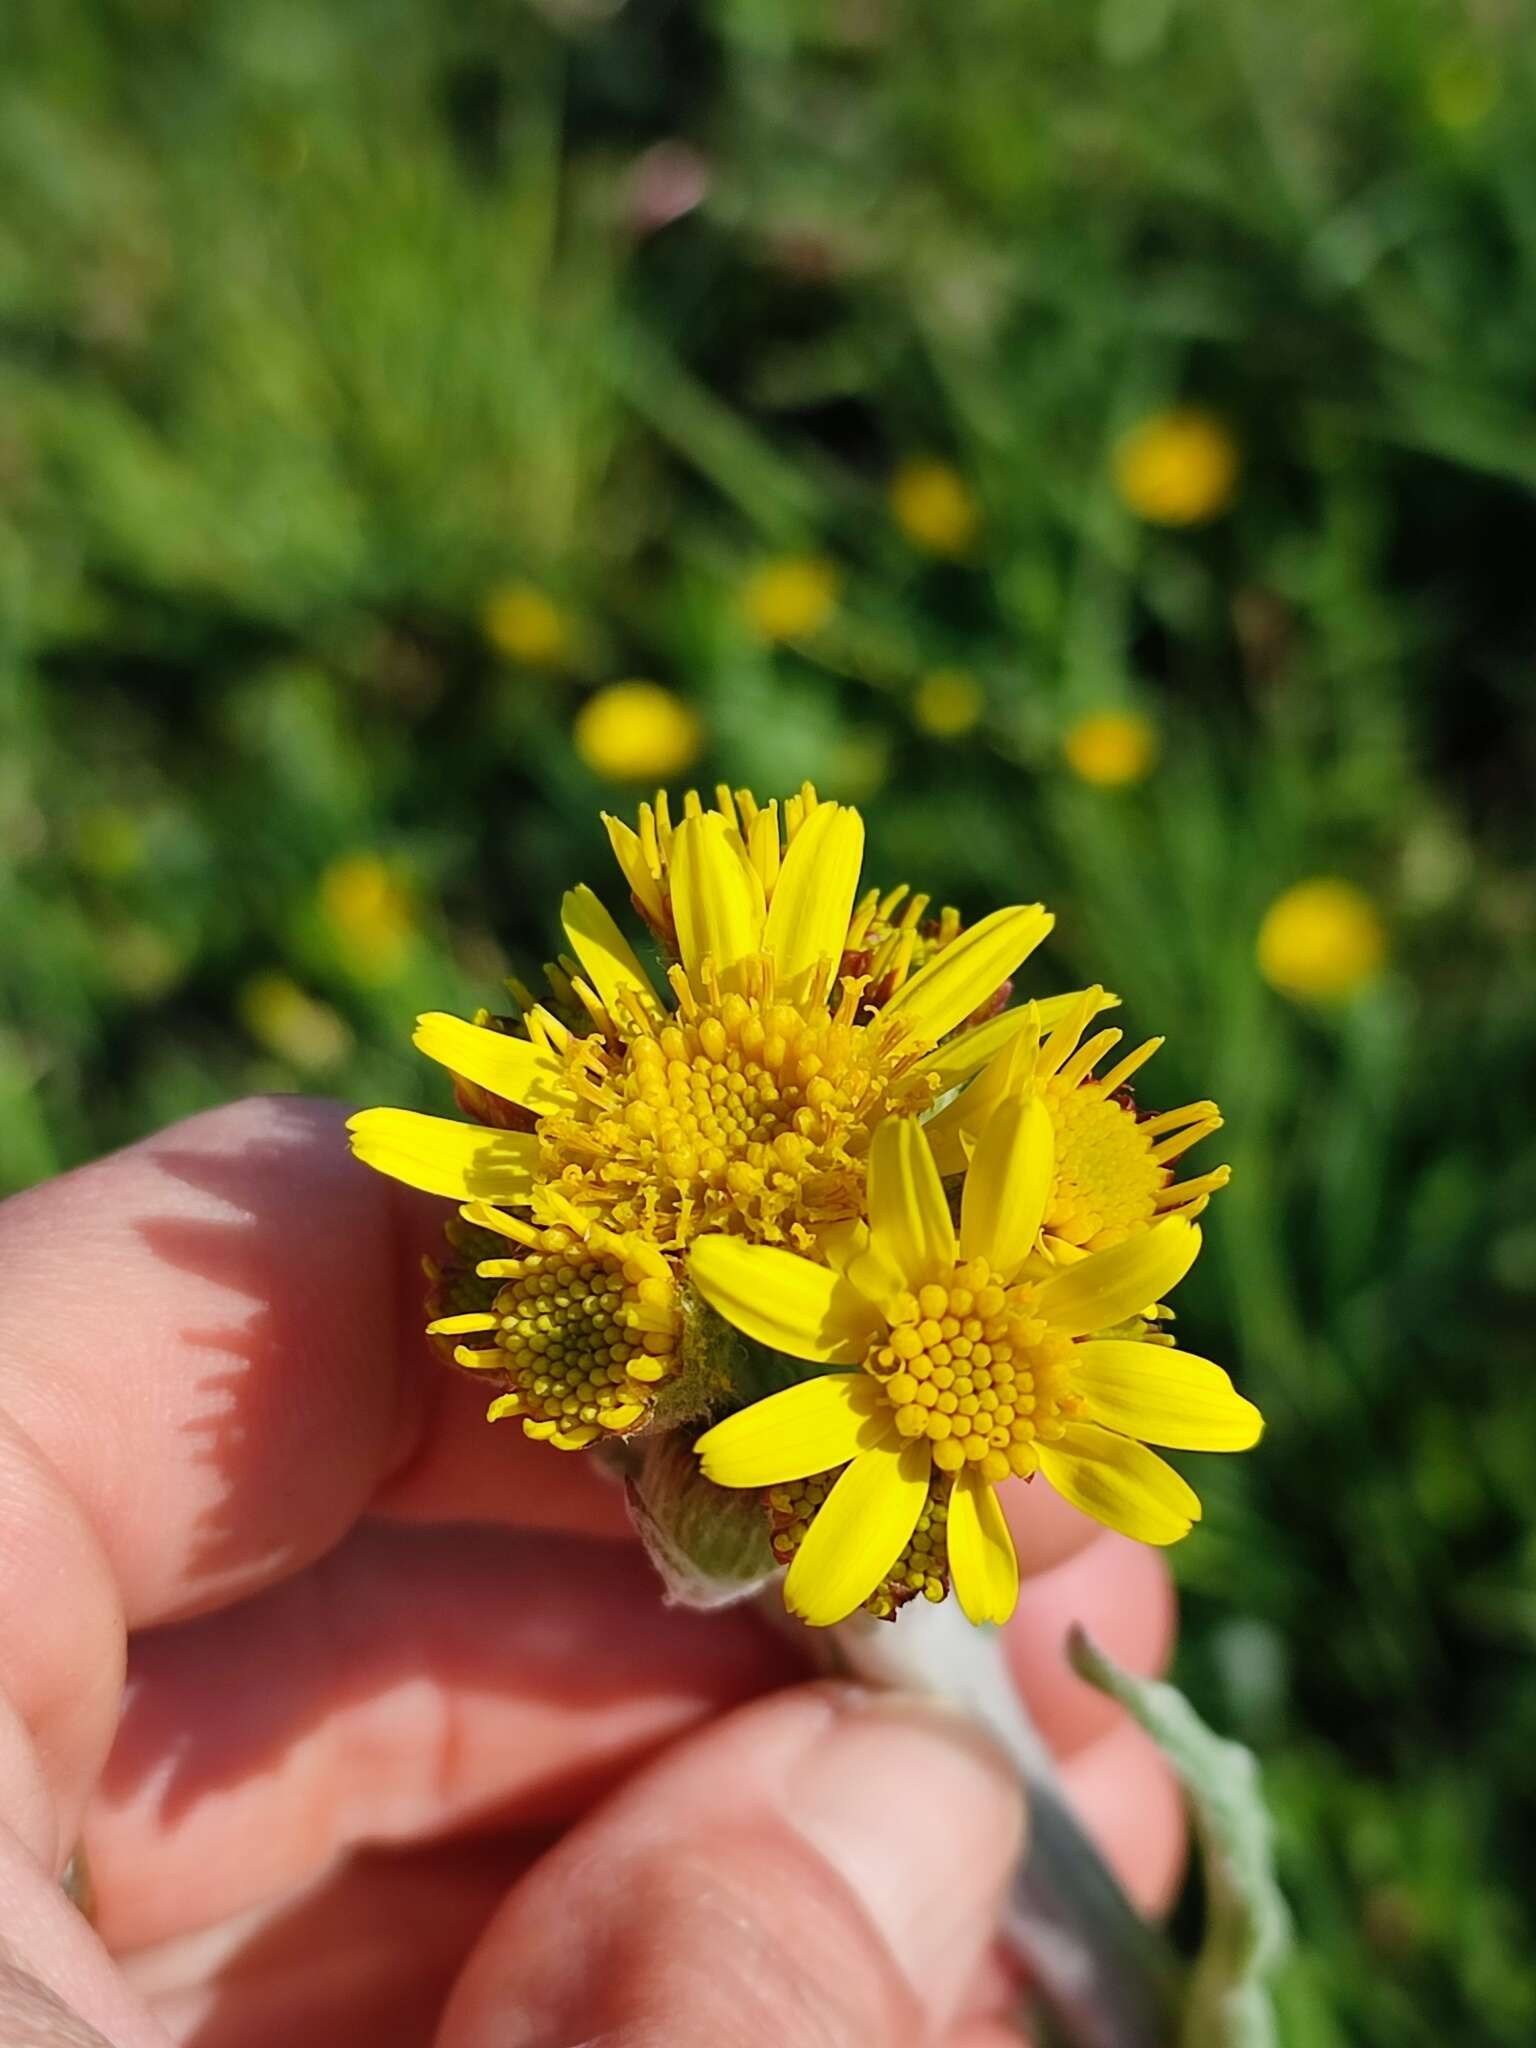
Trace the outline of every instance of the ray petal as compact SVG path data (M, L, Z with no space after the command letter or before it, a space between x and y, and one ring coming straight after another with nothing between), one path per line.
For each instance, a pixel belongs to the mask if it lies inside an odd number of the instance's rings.
M569 943L604 1004L616 1019L624 1018L626 992L638 997L649 1017L660 1018L663 1009L644 966L597 895L584 884L566 893L562 900L562 924Z
M642 839L627 823L607 813L602 813L601 817L615 856L636 901L649 922L658 929L665 924L665 907L659 882L650 865Z
M958 1086L980 1071L1027 1023L1030 1005L1026 1004L1004 1011L980 1025L958 1033L923 1062L924 1071L938 1074L943 1090ZM1042 1035L1053 1030L1083 1002L1088 990L1035 1000L1034 1008ZM1111 993L1099 990L1096 1014L1117 1007L1120 999Z
M764 933L764 948L774 954L777 982L792 1001L798 998L822 958L840 962L858 884L864 841L863 820L855 809L829 802L817 806L792 840L775 883Z
M696 977L705 958L712 958L723 983L732 986L741 962L761 949L766 911L763 881L747 855L738 831L717 812L687 815L673 831L670 855L671 903L682 962L690 977Z
M950 1496L947 1524L947 1553L954 1591L967 1618L974 1623L1004 1623L1011 1617L1017 1602L1020 1579L1018 1560L1013 1540L993 1487L973 1466L968 1466L957 1476Z
M868 1178L868 1200L872 1247L882 1263L900 1273L907 1287L917 1287L953 1267L957 1243L940 1176L922 1126L912 1118L889 1117L878 1126L871 1145Z
M963 1258L983 1257L1005 1283L1011 1280L1036 1244L1051 1193L1055 1168L1055 1140L1050 1115L1038 1095L1008 1102L982 1129L964 1181L959 1248Z
M1239 1451L1257 1444L1264 1426L1260 1410L1236 1391L1227 1373L1213 1362L1163 1345L1131 1341L1103 1340L1079 1344L1072 1352L1074 1384L1086 1398L1093 1420L1125 1435L1168 1448L1204 1451Z
M425 1013L418 1018L412 1043L428 1057L490 1093L542 1115L570 1106L576 1099L560 1060L526 1040L444 1013Z
M813 1626L828 1626L844 1619L868 1597L893 1566L912 1535L927 1497L932 1458L927 1440L905 1441L892 1433L880 1447L865 1451L848 1466L815 1516L785 1578L784 1597L787 1608Z
M1107 1250L1096 1252L1051 1277L1040 1287L1039 1311L1061 1335L1082 1335L1109 1329L1159 1302L1188 1272L1199 1251L1202 1236L1197 1226L1176 1216Z
M761 1488L835 1469L884 1438L889 1431L889 1412L872 1381L863 1373L836 1372L819 1376L779 1391L730 1416L706 1431L695 1444L705 1476L716 1484L733 1488Z
M419 1190L463 1201L524 1204L531 1199L540 1145L535 1134L495 1130L404 1110L381 1108L356 1113L348 1122L353 1152L366 1164Z
M696 1240L689 1257L689 1276L700 1295L735 1327L754 1340L795 1357L828 1364L860 1364L884 1321L876 1307L844 1276L778 1247L748 1244L735 1237L711 1235Z
M1061 1440L1039 1445L1041 1472L1057 1492L1093 1519L1137 1540L1161 1546L1180 1540L1202 1514L1198 1497L1174 1469L1147 1447L1086 1422L1069 1423Z
M964 931L896 992L881 1014L886 1020L902 1020L931 1042L943 1038L998 990L1050 931L1055 919L1039 905L1003 907Z

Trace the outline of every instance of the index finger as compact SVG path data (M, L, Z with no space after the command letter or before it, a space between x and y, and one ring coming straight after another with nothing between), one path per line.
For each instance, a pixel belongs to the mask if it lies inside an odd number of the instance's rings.
M226 1604L295 1571L330 1549L388 1485L420 1513L452 1509L466 1519L483 1511L491 1455L505 1519L527 1498L536 1518L615 1528L618 1504L585 1460L539 1458L531 1496L517 1482L538 1451L507 1432L468 1429L454 1401L439 1416L438 1386L457 1391L432 1359L423 1336L421 1253L435 1241L447 1208L365 1171L348 1155L340 1107L293 1098L262 1098L211 1111L17 1198L0 1210L0 1407L37 1445L84 1510L109 1558L130 1627L177 1619Z
M124 1622L136 1628L218 1608L288 1576L327 1552L385 1493L417 1518L485 1518L611 1531L623 1522L621 1499L584 1460L541 1457L539 1447L477 1425L500 1459L477 1447L422 1336L420 1254L435 1238L444 1208L388 1184L350 1159L339 1106L271 1098L211 1111L0 1207L0 1784L7 1816L44 1860L61 1856L117 1724Z

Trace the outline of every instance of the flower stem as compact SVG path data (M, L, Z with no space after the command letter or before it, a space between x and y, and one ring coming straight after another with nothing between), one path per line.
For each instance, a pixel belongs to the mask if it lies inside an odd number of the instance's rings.
M796 1640L834 1670L872 1684L932 1695L964 1709L985 1726L1013 1760L1026 1790L1030 1817L1028 1841L1006 1897L1001 1935L1034 1986L1063 2048L1161 2048L1172 2036L1180 1966L1162 1934L1137 1913L1068 1804L1054 1763L1007 1671L998 1635L969 1623L952 1600L936 1605L913 1603L893 1625L859 1613L828 1631L796 1630Z

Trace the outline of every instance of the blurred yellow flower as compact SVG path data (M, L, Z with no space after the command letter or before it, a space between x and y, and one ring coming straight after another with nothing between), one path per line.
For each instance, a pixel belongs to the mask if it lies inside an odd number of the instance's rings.
M937 738L958 738L972 732L980 722L986 710L986 698L981 686L969 672L956 668L940 668L927 673L919 682L912 703L912 720L923 731Z
M145 853L145 835L139 819L126 807L112 803L101 803L87 810L78 819L75 832L77 858L82 869L102 880L119 880L132 873L142 865Z
M837 606L842 580L837 564L824 557L797 554L763 562L748 575L741 589L741 604L748 623L759 636L772 642L811 637L826 623Z
M980 526L980 507L964 478L950 465L934 459L915 459L902 464L893 475L888 489L892 516L905 535L917 546L941 556L962 556L974 542Z
M359 980L381 984L393 980L405 964L416 930L413 906L394 869L377 854L359 851L339 857L324 870L319 883L319 901L343 965Z
M263 1049L304 1073L324 1073L341 1065L351 1048L353 1038L345 1022L332 1007L312 997L281 971L265 971L248 978L239 991L236 1005L245 1028Z
M686 772L702 751L705 733L695 710L672 692L651 681L632 679L608 685L590 698L577 715L573 729L573 745L578 756L595 775L612 782L665 782Z
M1453 133L1480 126L1496 106L1502 90L1499 71L1482 52L1471 48L1449 49L1440 55L1431 66L1425 81L1426 101L1430 116L1439 126Z
M137 1001L152 1002L169 992L181 978L185 964L184 953L166 934L140 921L110 926L98 933L97 946L101 962L115 986Z
M863 802L874 796L890 779L893 749L890 735L881 728L861 727L847 731L828 751L828 772L842 792L845 802Z
M1122 500L1137 517L1155 524L1177 527L1197 525L1217 518L1229 507L1235 494L1240 462L1239 448L1229 429L1214 415L1198 408L1182 407L1154 413L1129 430L1116 444L1113 460L1115 482Z
M1354 994L1375 976L1384 961L1387 945L1384 924L1372 899L1355 885L1337 878L1321 877L1300 882L1283 892L1270 906L1260 926L1256 950L1259 971L1276 991L1294 998L1322 1001L1342 999Z
M483 623L486 636L501 655L527 666L559 666L571 651L571 632L564 614L542 590L526 582L511 582L493 589L484 606Z
M1158 736L1151 722L1135 711L1107 711L1086 715L1069 728L1063 739L1063 750L1069 767L1080 780L1099 788L1127 787L1144 779L1154 765L1158 751Z

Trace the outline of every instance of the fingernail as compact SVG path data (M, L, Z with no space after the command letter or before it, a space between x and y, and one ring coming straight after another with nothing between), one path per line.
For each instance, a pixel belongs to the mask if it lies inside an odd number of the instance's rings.
M837 1695L837 1710L826 1732L805 1752L786 1789L787 1816L851 1888L914 1984L931 2000L948 1981L951 1961L968 1973L994 1918L1000 1891L1023 1845L1024 1802L1017 1774L984 1731L954 1711L927 1699L846 1689Z

